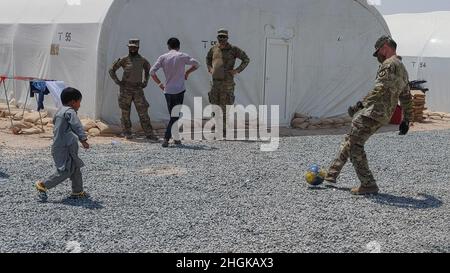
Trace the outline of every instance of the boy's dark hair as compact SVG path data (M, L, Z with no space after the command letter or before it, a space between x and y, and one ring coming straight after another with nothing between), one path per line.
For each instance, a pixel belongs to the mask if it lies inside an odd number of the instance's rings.
M67 105L68 104L72 101L78 101L82 99L82 95L80 91L74 88L70 87L68 87L63 90L61 94L61 101L63 105Z
M176 38L170 38L167 43L168 47L171 49L180 49L180 41Z

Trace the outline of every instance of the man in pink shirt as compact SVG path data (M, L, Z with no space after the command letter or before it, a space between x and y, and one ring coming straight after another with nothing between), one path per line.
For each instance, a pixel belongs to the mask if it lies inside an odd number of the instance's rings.
M169 112L171 116L169 124L167 128L163 144L163 147L168 147L170 139L172 138L172 127L180 117L172 117L172 110L178 105L183 105L184 95L186 90L185 86L185 82L188 78L190 74L199 68L199 62L185 53L179 52L180 48L180 41L176 38L170 38L167 43L169 52L159 57L157 61L150 70L150 74L155 82L156 82L163 91L165 95ZM156 73L161 68L163 68L166 81L165 85L160 81ZM174 140L176 145L180 145L182 141L178 140ZM186 72L185 70L185 65L192 65Z

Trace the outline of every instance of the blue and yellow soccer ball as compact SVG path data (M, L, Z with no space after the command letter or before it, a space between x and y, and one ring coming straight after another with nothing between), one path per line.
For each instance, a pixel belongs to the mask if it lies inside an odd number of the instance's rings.
M306 173L305 176L306 181L309 185L314 186L318 186L322 184L323 184L325 176L326 176L326 171L320 168L318 165L314 164L315 165L312 165Z

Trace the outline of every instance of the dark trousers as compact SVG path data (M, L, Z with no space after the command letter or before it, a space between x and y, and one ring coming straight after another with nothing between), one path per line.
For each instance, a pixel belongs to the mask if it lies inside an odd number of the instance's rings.
M179 105L183 105L185 91L182 92L178 94L165 94L165 96L170 116L171 114L172 116L172 111L175 107ZM172 127L179 119L179 114L176 118L171 116L165 135L165 140L170 140L172 137Z

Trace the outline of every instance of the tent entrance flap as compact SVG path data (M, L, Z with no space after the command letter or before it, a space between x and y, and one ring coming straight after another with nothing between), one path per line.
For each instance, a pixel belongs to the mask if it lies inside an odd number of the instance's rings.
M292 40L267 38L266 43L265 70L264 87L264 104L268 106L270 111L270 105L279 105L280 124L284 125L289 124L291 116L289 109L289 97L291 86L292 62Z

